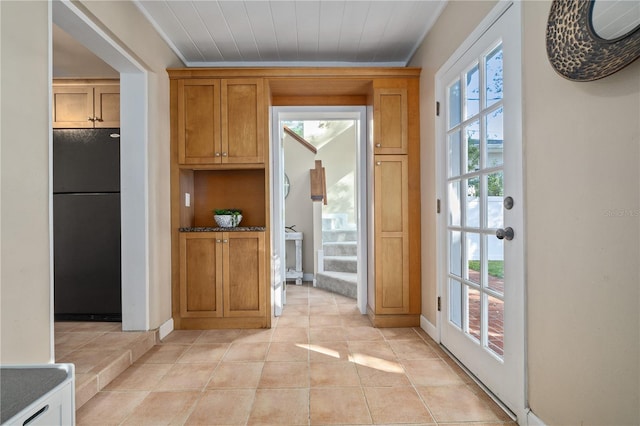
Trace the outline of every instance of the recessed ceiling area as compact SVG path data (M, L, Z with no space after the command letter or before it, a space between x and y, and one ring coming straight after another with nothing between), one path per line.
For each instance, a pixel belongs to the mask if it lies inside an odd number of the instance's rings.
M158 0L134 0L134 2L187 67L242 66L403 66L407 64L446 4L446 0L413 1L317 0L222 1Z

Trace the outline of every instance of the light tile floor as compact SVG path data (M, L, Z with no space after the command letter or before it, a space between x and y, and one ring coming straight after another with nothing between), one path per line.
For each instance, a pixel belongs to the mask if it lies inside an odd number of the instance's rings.
M353 300L305 285L297 286L289 285L284 314L273 321L273 329L242 330L175 331L154 347L77 411L77 425L255 425L278 424L301 425L396 424L515 424L420 328L378 329L371 327L368 317L358 314Z

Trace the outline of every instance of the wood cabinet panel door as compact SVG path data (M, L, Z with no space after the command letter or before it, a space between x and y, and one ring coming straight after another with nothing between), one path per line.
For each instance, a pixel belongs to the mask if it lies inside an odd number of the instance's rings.
M255 317L264 316L266 311L265 286L265 262L264 255L265 251L264 232L235 232L233 233L224 233L223 240L224 244L223 275L224 286L223 290L224 304L224 317Z
M114 86L96 86L94 89L94 111L96 119L94 123L96 128L120 128L120 90L119 86L112 85Z
M85 86L55 87L52 88L53 101L52 114L52 128L94 128L93 120L94 114L93 87Z
M374 180L375 278L375 306L377 314L396 314L409 313L409 251L408 228L408 160L406 155L376 155L374 159Z
M264 84L262 79L231 79L222 81L221 109L222 131L222 162L231 164L244 163L264 163L264 151L266 112L264 93Z
M211 317L221 317L223 313L222 292L222 241L220 233L213 236L209 234L180 234L180 316L186 318Z
M179 164L211 164L220 163L222 155L220 147L220 79L204 79L200 80L178 80L178 146Z
M407 154L408 140L408 111L407 88L380 88L374 90L374 154Z

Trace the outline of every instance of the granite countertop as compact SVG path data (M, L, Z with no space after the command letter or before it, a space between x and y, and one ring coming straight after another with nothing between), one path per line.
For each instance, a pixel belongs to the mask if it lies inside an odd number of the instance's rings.
M264 232L266 228L264 227L211 227L183 227L178 229L181 232L247 232L251 231L256 232Z

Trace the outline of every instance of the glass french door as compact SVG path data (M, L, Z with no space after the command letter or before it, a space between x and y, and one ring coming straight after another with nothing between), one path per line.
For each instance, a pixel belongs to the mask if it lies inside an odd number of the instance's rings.
M446 253L441 280L442 314L440 318L441 342L455 356L508 407L516 414L524 403L524 338L523 219L521 128L519 14L512 4L507 11L438 79L445 110L439 133L446 164L439 176L446 208L446 218L441 222L442 250Z

